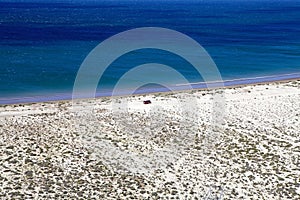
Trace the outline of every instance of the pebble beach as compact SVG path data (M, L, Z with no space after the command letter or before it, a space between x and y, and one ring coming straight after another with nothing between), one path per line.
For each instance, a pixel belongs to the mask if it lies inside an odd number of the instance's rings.
M0 199L207 199L300 199L300 80L289 80L291 81L239 86L222 89L182 91L175 93L158 93L109 98L86 99L73 101L57 101L40 103L5 105L0 105ZM222 108L222 121L216 127L212 120L213 97L221 92L224 96ZM144 105L143 100L150 100L152 104ZM189 106L191 101L195 102L190 110Z

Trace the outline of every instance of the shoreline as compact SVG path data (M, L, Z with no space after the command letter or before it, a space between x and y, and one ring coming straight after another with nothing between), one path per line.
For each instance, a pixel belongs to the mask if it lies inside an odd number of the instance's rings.
M129 94L124 91L117 95L114 95L114 97L122 97L153 94L165 93L165 94L177 92L196 91L203 91L207 90L218 89L220 84L224 85L224 88L238 88L251 85L259 85L277 83L283 83L287 82L300 80L300 73L292 73L290 74L284 74L265 76L249 78L243 78L220 81L206 83L204 82L190 83L191 88L184 88L172 90L171 91L166 88L148 88L137 92L133 94ZM0 106L22 104L46 103L49 102L57 102L72 101L72 94L60 93L62 94L58 94L49 96L34 96L30 97L30 96L19 98L0 98ZM96 93L95 99L102 98L109 98L113 96L107 92L105 93ZM179 88L181 87L188 86L185 84L176 84L175 86ZM87 97L83 97L78 99L79 100L94 99ZM214 87L214 84L218 86Z
M195 90L167 93L147 94L123 97L116 102L111 98L85 99L78 101L74 108L71 101L60 101L34 104L5 106L0 107L0 152L3 156L0 181L4 187L0 188L7 197L12 190L24 197L34 194L42 198L57 196L70 197L92 194L105 199L121 194L124 199L146 199L152 196L153 191L161 197L180 197L190 199L205 196L209 190L223 195L225 199L262 199L299 199L300 195L298 161L298 152L300 145L299 135L300 79L296 81L282 81L230 87L224 88L225 100L222 124L216 130L212 114L214 102L212 98L218 90ZM118 112L117 108L127 101L127 112ZM143 105L142 100L151 99L152 105ZM191 98L196 101L196 107L191 106ZM137 185L131 190L131 186L135 183L142 183ZM52 182L48 185L49 177ZM26 188L26 194L22 188Z

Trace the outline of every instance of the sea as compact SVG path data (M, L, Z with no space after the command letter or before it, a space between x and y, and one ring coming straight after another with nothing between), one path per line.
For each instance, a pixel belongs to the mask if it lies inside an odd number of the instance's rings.
M132 29L146 27L159 27L174 30L186 35L200 44L208 53L215 63L226 85L232 85L300 78L300 1L296 0L176 0L120 0L116 1L108 0L40 1L42 0L4 1L0 0L0 104L20 103L41 101L71 99L75 79L78 71L84 60L95 47L114 35ZM205 87L202 76L196 76L194 71L187 67L189 63L176 54L158 49L141 49L123 54L109 66L98 83L96 96L109 96L119 79L128 71L139 65L153 63L159 63L172 67L184 75L189 82L195 83L193 87L197 88ZM161 84L150 83L140 87L135 93L144 93L169 90ZM175 81L173 76L165 76L165 80ZM147 78L156 74L146 74Z

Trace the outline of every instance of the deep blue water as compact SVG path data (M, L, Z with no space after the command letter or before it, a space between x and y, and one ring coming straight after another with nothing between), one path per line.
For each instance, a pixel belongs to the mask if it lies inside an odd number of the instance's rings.
M114 34L134 28L143 27L162 27L176 30L193 38L205 48L214 60L220 71L224 80L294 73L300 73L300 1L291 0L263 1L253 1L247 2L242 0L228 1L144 1L92 1L86 4L79 0L72 3L65 3L57 1L56 3L34 3L6 2L0 1L0 101L7 103L9 98L14 98L40 96L47 96L59 99L61 95L71 94L76 74L82 62L89 52L101 42ZM167 52L148 49L129 53L122 56L112 64L101 81L101 87L108 89L112 87L124 72L139 64L155 62L169 65L179 70L192 82L203 81L193 71L189 71L184 60Z

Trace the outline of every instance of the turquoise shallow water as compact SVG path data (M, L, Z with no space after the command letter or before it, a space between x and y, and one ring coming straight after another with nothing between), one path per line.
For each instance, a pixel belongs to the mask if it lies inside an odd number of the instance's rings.
M129 1L116 2L108 1L84 3L80 0L69 4L58 1L54 3L12 3L0 1L0 103L13 103L31 101L65 99L71 97L72 89L76 74L83 60L94 47L104 40L113 35L126 30L139 27L162 27L172 29L183 33L194 39L205 48L214 60L224 80L245 79L241 82L236 80L225 84L241 84L299 77L300 69L300 1L279 1L212 1L208 2L198 1L178 1L174 2L164 1L145 2ZM99 83L98 96L109 95L111 90L120 77L134 66L152 62L165 64L173 67L182 73L191 82L199 82L204 81L191 70L186 62L177 56L167 52L156 50L147 49L130 53L122 56L111 65ZM140 92L164 91L164 87L154 86L141 88ZM192 87L205 87L200 84L196 84ZM165 78L174 81L171 76ZM292 75L282 76L282 74L294 74ZM256 79L254 77L265 77Z

